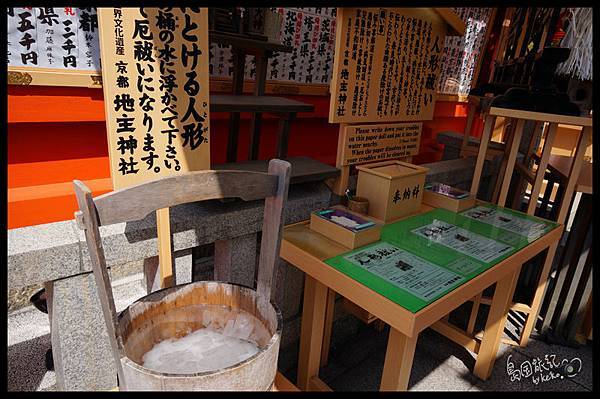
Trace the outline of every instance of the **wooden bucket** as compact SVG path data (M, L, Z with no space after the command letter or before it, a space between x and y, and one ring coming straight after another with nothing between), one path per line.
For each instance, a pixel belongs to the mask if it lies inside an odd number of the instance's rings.
M211 281L202 281L177 286L157 291L138 300L121 313L118 318L118 328L123 350L120 359L123 370L124 381L119 381L120 390L232 390L241 391L245 390L266 391L271 389L276 375L281 333L282 317L278 309L271 303L259 305L257 292L249 288L237 285ZM156 344L168 338L180 338L203 327L209 322L212 329L224 328L228 320L233 320L238 310L243 310L253 316L254 325L253 334L260 351L244 361L222 369L192 374L174 374L157 372L142 366L142 356Z

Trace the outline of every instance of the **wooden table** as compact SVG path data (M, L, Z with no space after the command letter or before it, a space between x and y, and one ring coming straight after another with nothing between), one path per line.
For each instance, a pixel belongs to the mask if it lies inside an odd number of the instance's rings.
M337 292L390 325L390 331L380 390L407 390L417 338L420 332L435 324L451 311L496 282L496 287L485 329L481 342L465 339L462 345L478 353L473 373L484 380L490 376L496 356L518 275L522 264L547 248L561 237L562 226L555 228L542 237L468 281L429 305L414 313L397 304L324 262L327 259L351 251L347 248L309 229L309 222L305 221L284 227L280 256L285 260L305 272L305 283L297 385L300 390L328 390L329 388L318 376L325 322L325 310L330 290ZM426 212L434 208L423 205L417 214Z

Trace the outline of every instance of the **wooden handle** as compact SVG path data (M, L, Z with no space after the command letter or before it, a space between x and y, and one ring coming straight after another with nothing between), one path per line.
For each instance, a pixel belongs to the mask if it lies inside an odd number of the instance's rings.
M78 180L73 181L78 204L83 217L83 222L86 240L91 261L99 298L116 366L119 380L122 384L125 380L120 359L123 355L123 349L121 339L118 333L117 315L109 276L107 270L105 257L101 241L101 237L98 225L98 218L91 192L88 187Z
M283 209L288 195L288 191L291 172L291 163L278 159L274 159L269 162L268 174L278 176L278 182L276 195L265 198L264 216L258 274L257 289L259 306L264 306L270 303L271 297L271 288L275 267L279 254L283 222Z

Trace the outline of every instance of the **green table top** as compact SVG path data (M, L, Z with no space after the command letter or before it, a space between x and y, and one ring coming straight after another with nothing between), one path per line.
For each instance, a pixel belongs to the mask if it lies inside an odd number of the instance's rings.
M416 312L535 241L559 225L553 222L489 204L474 207L459 214L440 208L393 223L384 226L380 241L325 260L326 263L410 311Z

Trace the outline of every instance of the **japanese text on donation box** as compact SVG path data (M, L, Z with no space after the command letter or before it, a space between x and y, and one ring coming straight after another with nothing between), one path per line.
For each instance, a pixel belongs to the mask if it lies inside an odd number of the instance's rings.
M112 176L115 189L181 172L210 168L209 135L208 33L206 9L194 8L99 8L98 13L101 31L100 37L104 94L106 102L108 137Z
M419 150L419 144L422 127L422 123L399 123L397 124L375 125L356 125L343 127L343 140L344 144L342 165L350 165L416 155Z
M403 188L398 188L394 191L392 191L392 200L391 198L393 204L398 205L402 204L406 201L408 201L412 198L418 200L420 192L422 195L421 189L421 185L417 183L413 186L407 186Z
M341 122L346 123L409 120L427 120L432 119L438 75L440 70L440 59L444 43L446 26L433 11L424 9L388 8L340 8L338 14L338 25L336 33L336 44L330 106L329 123Z

